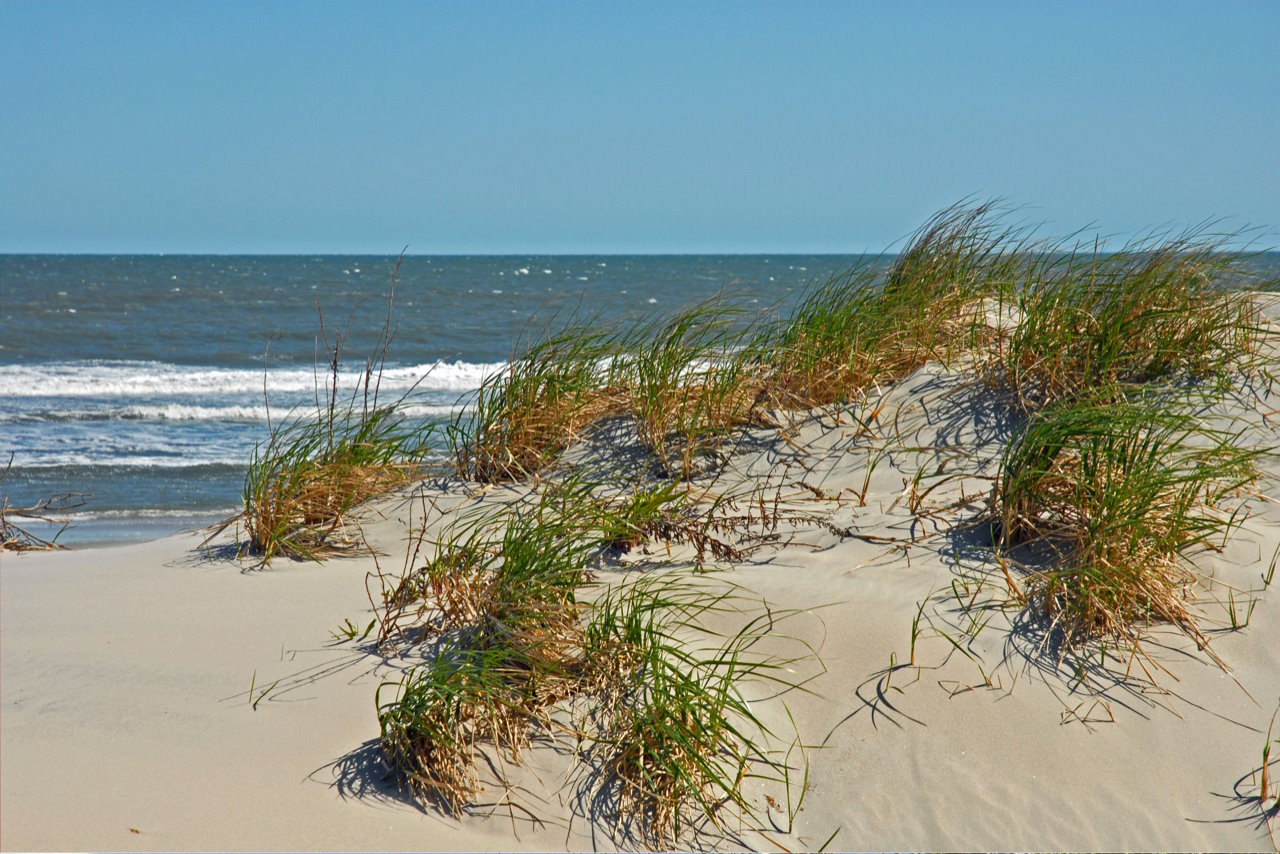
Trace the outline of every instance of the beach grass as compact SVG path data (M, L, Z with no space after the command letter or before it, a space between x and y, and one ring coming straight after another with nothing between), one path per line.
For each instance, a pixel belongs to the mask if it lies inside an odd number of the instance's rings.
M709 612L739 612L738 592L731 588L717 590L678 575L662 577L648 576L608 592L594 603L585 633L588 684L594 697L581 729L601 764L592 779L595 796L622 825L638 827L640 840L662 849L676 844L686 823L698 817L719 826L721 812L728 809L737 815L752 815L752 806L743 794L743 782L754 777L782 780L782 766L768 748L770 734L740 692L751 681L795 686L784 677L786 663L759 655L750 648L774 627L775 614L746 618L726 637L707 630L705 621Z
M383 645L438 638L430 662L381 687L377 698L384 753L415 798L459 815L477 795L480 755L492 748L518 764L521 750L534 737L567 737L594 758L582 782L584 796L606 804L618 830L648 845L672 843L696 814L716 822L723 809L750 810L740 786L754 774L781 781L785 776L767 749L767 733L739 692L745 679L786 684L783 664L751 650L785 616L774 611L755 615L734 586L701 581L696 575L654 569L616 584L602 582L592 570L601 559L655 538L690 536L687 489L674 483L620 495L600 494L599 485L572 480L543 486L537 495L476 517L453 520L426 551L427 558L384 592ZM580 710L572 725L551 726L553 709L567 702ZM702 619L711 615L739 626L723 636L703 626Z
M605 366L616 354L617 348L613 333L572 323L557 331L537 329L517 343L507 368L484 379L468 411L458 413L449 426L447 435L458 476L475 481L493 483L522 480L548 467L580 432L605 416L620 411L619 390L608 387Z
M1018 258L1015 230L1002 226L995 203L945 209L923 226L886 270L870 262L815 285L785 317L749 316L720 296L626 331L599 322L531 336L520 344L508 367L485 381L469 413L456 418L450 433L458 474L482 482L518 481L548 468L576 435L607 416L628 413L662 473L687 479L706 469L706 463L741 427L777 424L770 409L797 410L850 401L864 396L870 387L890 385L930 361L947 360L983 347L993 334L983 309L986 301L1011 289Z
M996 378L1015 394L1022 409L1029 410L1103 386L1129 386L1152 382L1212 382L1224 389L1254 364L1267 333L1251 295L1238 288L1246 279L1240 267L1240 254L1227 251L1231 238L1194 233L1135 242L1114 253L1052 244L1039 247L1025 264L1023 284L1011 297L1017 323L998 348L994 362Z
M254 449L243 486L245 548L265 562L279 555L311 559L357 547L361 541L350 512L360 504L417 478L427 449L422 429L399 418L395 405L366 410L348 410L319 417L303 416L274 427L267 441Z
M1201 229L1178 235L1139 239L1116 252L1059 243L1038 244L1015 265L1017 287L1002 293L1012 324L993 339L985 374L1025 418L1007 449L991 501L1010 590L1039 615L1062 655L1102 642L1136 653L1151 623L1174 624L1220 665L1189 603L1202 581L1192 559L1201 549L1218 549L1241 520L1242 499L1259 479L1258 460L1274 449L1228 424L1210 428L1212 408L1262 366L1262 353L1276 332L1264 322L1240 265L1241 254L1229 250L1239 235L1214 236ZM1020 583L1007 572L1017 548L1034 563Z
M363 541L351 511L362 503L418 478L430 453L432 426L408 421L399 410L412 389L392 403L380 402L380 385L393 335L393 307L402 254L392 272L385 321L357 379L350 389L341 388L341 369L351 318L345 328L330 335L320 311L320 337L327 362L322 375L318 364L315 410L305 409L270 425L267 439L253 448L242 490L245 551L258 557L264 565L277 555L311 559L359 547ZM234 518L215 530L224 529Z
M772 405L785 409L805 409L863 398L870 388L891 385L930 361L945 361L981 347L991 335L983 309L984 302L1008 287L1017 253L1007 244L1018 233L1002 226L994 202L969 207L957 206L940 211L919 230L883 273L874 261L865 263L814 286L788 316L779 320L757 344L757 361L769 367L765 394Z
M700 470L699 461L716 451L735 429L750 423L759 392L759 379L748 360L750 353L743 343L749 340L751 328L740 323L740 312L714 299L642 326L625 339L625 357L618 364L630 411L642 443L649 448L662 474L688 479Z
M1021 546L1027 575L1019 582L1009 578L1012 593L1038 612L1066 651L1077 652L1098 639L1136 651L1146 628L1156 621L1173 624L1206 650L1209 643L1188 603L1199 580L1192 559L1198 549L1218 549L1242 518L1234 504L1259 478L1258 462L1265 449L1239 442L1239 434L1207 426L1188 400L1150 391L1123 399L1104 393L1056 403L1038 411L1005 453L993 497L1002 559L1014 560L1015 549Z
M444 646L429 664L410 670L400 682L380 685L376 699L381 730L380 743L388 761L415 798L426 804L435 804L458 816L479 790L476 749L485 741L516 754L527 741L526 723L535 713L522 701L521 690L526 670L510 658L508 649L452 644ZM384 700L383 691L394 688L395 700Z
M1063 251L1064 244L1033 243L995 202L946 208L928 221L891 262L875 260L814 285L787 314L751 314L718 297L627 330L598 319L531 331L515 343L508 366L488 378L444 432L455 474L470 484L511 484L506 497L413 534L405 572L383 589L378 644L388 656L412 645L428 660L380 686L376 700L384 755L414 798L460 816L473 805L495 753L515 763L534 738L570 740L580 762L579 793L628 845L679 846L698 824L754 814L743 783L756 777L789 786L789 770L742 690L750 682L795 690L787 664L761 652L783 615L749 601L733 583L696 574L737 564L761 544L786 545L780 524L826 518L782 506L782 487L767 501L763 484L712 489L737 440L760 427L787 443L790 419L827 406L857 404L937 361L1001 391L1015 422L989 499L995 563L1004 569L1010 593L1065 658L1101 645L1140 660L1152 624L1172 623L1219 665L1191 600L1202 581L1194 560L1238 529L1269 449L1214 412L1239 379L1256 370L1271 333L1252 297L1237 290L1238 258L1201 232L1132 244L1117 253ZM278 428L255 455L245 484L246 526L255 552L313 557L357 542L349 527L356 504L418 475L427 443L390 407L336 406L336 368L326 409ZM567 450L607 420L628 422L648 461L599 482L559 462ZM821 489L790 483L824 501ZM858 505L866 506L871 463ZM851 535L826 519L825 531ZM673 557L672 543L693 547Z

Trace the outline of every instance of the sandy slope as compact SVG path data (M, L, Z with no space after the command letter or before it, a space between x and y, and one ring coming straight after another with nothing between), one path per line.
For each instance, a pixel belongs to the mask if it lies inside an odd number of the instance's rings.
M1002 443L1012 428L984 391L930 366L888 393L870 438L827 416L801 424L789 441L762 441L742 447L719 483L776 481L792 510L819 514L830 524L800 524L790 547L763 549L728 575L779 610L794 609L785 630L819 647L825 672L813 661L795 666L812 690L754 702L786 748L793 714L807 751L811 787L789 835L784 814L764 800L781 792L748 783L765 836L746 828L729 846L816 848L835 831L834 849L1271 849L1251 774L1259 767L1266 728L1280 693L1280 593L1262 594L1246 631L1214 633L1213 648L1233 669L1226 675L1175 630L1156 629L1150 654L1166 672L1109 686L1106 671L1092 674L1103 694L1080 691L1042 648L1035 624L998 605L1007 590L980 532L956 524L979 511ZM224 547L202 553L187 535L125 548L0 557L0 844L6 849L540 849L612 847L619 841L588 819L565 780L569 757L544 745L510 771L512 808L493 784L481 796L492 804L460 822L417 808L381 777L373 691L397 671L356 643L335 644L328 633L345 620L369 622L366 575L377 568L369 556L306 564L277 560L268 571L244 571ZM1224 553L1198 561L1236 589L1255 589L1280 543L1280 506L1256 500L1253 516ZM382 552L381 570L399 573L416 501L403 497L382 502L368 514L367 533ZM953 592L966 582L988 624L959 652L948 639L971 625ZM1220 586L1200 594L1204 615L1215 625L1225 621ZM625 458L625 447L575 450L583 466ZM915 668L908 666L913 618L922 613ZM1251 415L1261 436L1274 429L1256 413L1278 405L1274 394ZM471 504L473 500L455 483L443 500ZM916 495L938 484L913 508L911 484L923 469Z

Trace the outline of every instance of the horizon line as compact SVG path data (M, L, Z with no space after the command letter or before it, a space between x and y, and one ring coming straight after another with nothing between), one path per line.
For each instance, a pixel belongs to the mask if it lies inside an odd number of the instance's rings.
M0 256L38 256L117 257L124 256L147 257L332 257L424 258L445 257L455 258L472 257L513 258L556 257L685 257L718 256L763 257L772 256L798 256L821 257L897 255L899 250L863 251L781 251L678 251L522 252L380 252L327 251L323 252L175 251L26 251L0 250Z

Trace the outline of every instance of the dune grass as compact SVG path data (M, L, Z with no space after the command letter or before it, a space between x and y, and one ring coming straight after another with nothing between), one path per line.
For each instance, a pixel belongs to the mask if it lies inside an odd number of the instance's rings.
M856 402L933 361L953 362L1007 392L1023 427L1006 448L991 499L996 551L1012 592L1067 652L1082 652L1096 642L1141 656L1148 626L1173 623L1205 650L1209 641L1189 603L1200 580L1193 563L1199 550L1218 548L1242 520L1237 499L1256 485L1262 449L1206 415L1241 374L1253 369L1269 334L1252 301L1227 287L1236 269L1220 243L1189 237L1138 243L1103 258L1030 243L993 203L950 207L929 220L891 263L861 266L813 287L787 316L748 316L717 298L634 329L575 323L518 340L507 368L485 380L469 408L454 417L446 436L456 474L470 482L528 482L478 516L456 515L427 541L424 526L399 581L382 591L379 643L388 654L415 645L429 660L379 688L376 700L384 754L414 797L458 816L477 800L483 764L498 773L535 739L568 740L583 762L577 793L631 845L675 847L702 821L724 830L725 815L751 816L745 780L788 781L786 763L768 748L773 737L741 693L748 682L795 689L785 663L760 652L781 615L748 602L739 589L646 559L624 564L621 556L656 544L689 543L695 571L710 557L728 565L744 559L754 542L777 542L778 500L769 511L763 494L713 497L706 479L746 428L784 426L772 414ZM318 416L273 430L246 477L246 526L257 553L314 556L358 541L347 525L354 505L415 475L426 441L387 406L336 407L336 381ZM652 461L622 483L590 483L555 466L566 449L604 419L629 419ZM725 515L739 498L750 508L743 517Z
M640 840L662 849L677 844L688 821L706 819L719 829L723 810L748 817L754 812L741 787L746 779L786 780L785 769L767 747L772 733L763 725L741 693L741 686L754 681L794 689L785 661L756 654L751 647L772 630L780 614L757 614L726 636L707 630L705 622L708 612L739 612L742 606L734 589L716 591L678 576L646 577L612 590L595 602L585 632L587 679L594 698L582 728L601 764L591 781L595 799L624 825L638 827Z
M814 287L787 318L780 320L758 347L760 361L770 367L766 395L772 404L783 409L804 409L857 399L870 387L890 385L930 361L944 360L982 346L989 334L982 303L1007 286L1016 253L1006 244L1015 233L1001 226L995 205L984 204L971 207L955 206L937 214L917 232L884 274L869 262Z
M1199 580L1192 561L1196 549L1218 549L1242 517L1229 506L1260 477L1257 462L1265 449L1241 446L1235 433L1207 427L1186 400L1151 392L1122 399L1103 393L1057 403L1038 411L1005 453L992 501L999 524L1001 560L1012 560L1015 547L1032 545L1026 573L1020 584L1009 577L1012 592L1039 612L1065 651L1077 652L1098 639L1131 650L1138 650L1145 629L1155 622L1172 623L1206 650L1209 642L1188 605Z
M379 400L382 374L394 332L392 325L394 298L402 255L392 271L385 320L361 373L349 391L340 387L343 352L351 321L331 339L320 312L320 337L327 362L323 375L318 364L315 409L292 413L282 422L269 424L268 438L253 449L242 491L245 539L242 549L259 557L263 565L278 555L311 559L358 547L362 541L351 511L364 502L418 477L429 453L432 426L408 422L398 412L404 398L388 404ZM216 528L214 534L231 524L235 518Z
M348 410L320 418L304 416L275 427L266 442L254 449L243 485L245 548L266 562L278 555L314 559L322 555L357 547L361 542L350 512L363 502L417 478L427 450L423 429L400 420L393 405L365 411Z
M1025 265L1026 284L1013 296L1018 323L998 349L994 363L998 380L1014 393L1023 409L1029 410L1103 386L1129 386L1158 381L1213 382L1223 389L1253 364L1267 334L1254 299L1237 288L1243 278L1238 255L1224 250L1230 238L1191 233L1162 240L1142 240L1109 254L1045 245Z
M740 313L717 299L713 299L641 327L625 338L624 355L615 366L642 444L649 448L662 472L687 479L699 470L699 459L714 453L734 431L752 422L761 383L747 344L753 331L751 324L742 324Z
M488 742L515 755L528 740L527 722L537 715L523 692L527 671L505 648L484 648L454 643L442 647L429 664L410 670L399 683L382 683L375 697L381 729L380 744L389 762L417 800L438 805L457 816L480 790L476 761L478 746ZM395 689L395 699L384 701L384 690Z
M619 411L619 390L608 387L606 365L617 353L613 334L574 324L556 332L539 329L517 343L508 367L484 380L469 410L456 415L447 432L457 473L464 478L489 483L521 480L548 467L581 431L605 416Z
M586 578L589 543L579 536L583 531L577 514L555 512L578 506L581 498L560 491L530 507L509 508L458 524L445 533L423 566L411 569L385 598L382 638L388 642L408 612L426 634L442 637L430 664L410 671L400 682L381 685L377 698L384 753L417 799L459 814L477 793L477 748L484 743L507 752L514 762L538 724L546 721L547 709L570 693L580 667L581 633L577 595ZM383 690L395 689L395 699L383 702Z
M1273 336L1252 296L1241 289L1240 255L1225 250L1234 236L1215 237L1200 230L1177 236L1138 240L1113 253L1041 243L1016 266L1018 286L1004 295L1014 325L993 340L986 374L1025 416L1023 427L1006 450L991 502L1008 582L1016 597L1038 611L1062 656L1099 643L1138 653L1146 630L1157 621L1176 625L1219 663L1189 604L1200 582L1193 560L1196 551L1219 547L1241 520L1239 500L1259 479L1258 458L1269 450L1227 428L1211 429L1206 414L1243 379L1258 369L1267 340ZM1007 571L1016 548L1034 556L1020 584Z
M505 371L486 380L470 413L458 417L449 432L459 475L485 483L520 480L545 470L579 433L604 417L628 413L662 473L689 479L740 429L752 425L777 425L767 409L805 409L858 399L871 387L894 383L928 362L975 351L994 335L986 319L984 302L1009 289L1018 255L1010 242L1017 232L1002 226L994 204L949 208L930 219L886 271L870 263L814 286L785 318L747 317L718 297L631 330L578 326L524 340Z
M575 331L539 342L482 396L477 416L459 444L459 471L480 480L513 479L546 469L577 433L604 415L629 413L664 476L691 479L744 427L778 423L769 414L858 401L871 389L894 384L928 362L974 356L976 367L1030 419L1010 447L992 501L1007 549L1033 541L1051 549L1059 566L1028 577L1026 595L1038 599L1070 644L1104 635L1135 637L1139 622L1165 618L1201 639L1177 592L1188 583L1187 555L1231 528L1212 509L1257 477L1231 436L1193 427L1188 389L1210 402L1256 367L1271 332L1250 295L1241 291L1239 234L1213 235L1205 229L1138 240L1114 252L1031 239L995 202L948 207L926 222L888 266L871 262L815 285L786 317L741 319L717 299L627 333Z
M671 844L695 814L716 821L722 809L750 810L740 786L752 773L784 779L765 746L768 735L738 691L745 678L785 684L783 665L751 650L782 614L752 614L733 588L701 582L691 575L653 570L622 586L601 585L591 568L623 541L634 546L673 522L683 494L670 484L628 496L601 496L593 483L550 484L533 499L448 525L421 565L412 568L384 595L383 638L386 643L435 637L431 661L380 687L377 700L384 753L414 796L454 814L462 813L479 792L478 762L486 749L519 763L521 750L534 738L568 738L595 758L580 795L605 804L619 831L647 844ZM711 613L728 622L741 613L739 628L721 637L700 622ZM579 710L572 724L551 725L553 710L567 702Z

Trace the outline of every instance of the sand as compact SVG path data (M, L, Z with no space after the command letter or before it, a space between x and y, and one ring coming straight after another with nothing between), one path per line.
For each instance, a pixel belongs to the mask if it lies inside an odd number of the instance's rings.
M803 421L789 441L767 440L741 449L721 477L749 482L774 476L815 486L788 490L793 507L821 514L831 525L800 526L790 547L765 548L723 575L791 616L785 632L811 642L822 658L795 665L810 691L752 700L784 751L793 737L788 709L806 749L810 787L789 831L777 787L746 784L758 821L734 826L723 847L814 849L830 838L832 849L1272 850L1280 819L1264 817L1255 782L1267 728L1280 696L1280 590L1259 591L1246 629L1212 631L1212 648L1231 668L1225 673L1175 629L1155 627L1147 648L1163 672L1089 690L1077 687L1014 608L989 608L985 627L959 651L942 633L957 637L970 621L959 609L952 582L972 584L979 602L999 602L1007 588L979 532L955 524L978 513L1009 425L984 390L930 365L887 393L876 428L903 440L866 475L873 441L827 415ZM366 535L383 556L336 558L317 563L277 560L261 571L234 559L228 534L203 550L196 534L117 548L0 556L0 845L5 849L582 849L627 846L573 796L569 756L544 744L527 751L506 792L491 779L477 808L459 821L417 805L383 776L373 693L406 662L382 660L365 642L336 642L330 633L347 619L362 627L371 619L368 573L400 572L418 499L409 491L377 502L364 513ZM1280 504L1255 498L1250 517L1223 553L1196 557L1216 582L1198 598L1207 625L1224 625L1226 586L1255 591L1280 543ZM423 485L446 502L481 503L502 495L453 482ZM940 482L915 511L979 497L950 513L911 512L910 482L923 469L922 488ZM569 456L583 466L621 458L617 447L585 444ZM1261 436L1275 428L1260 415L1280 404L1278 392L1243 409ZM780 475L798 447L805 447L809 473ZM912 621L919 612L921 629L910 668Z

